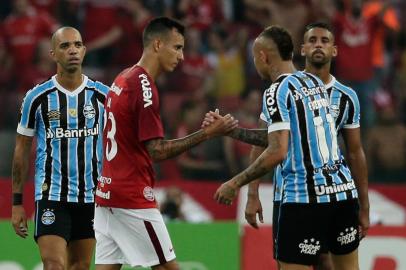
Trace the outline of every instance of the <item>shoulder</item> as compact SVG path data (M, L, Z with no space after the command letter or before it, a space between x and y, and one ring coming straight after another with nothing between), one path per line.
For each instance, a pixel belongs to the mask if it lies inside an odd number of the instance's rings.
M27 102L33 102L44 94L48 93L50 91L55 89L55 85L52 79L48 79L48 80L42 83L38 84L31 89L27 91L26 95L25 93L24 101Z
M109 90L109 87L101 82L99 81L94 80L90 78L88 78L87 85L86 85L87 87L92 89L106 96Z
M338 91L344 95L351 99L355 99L358 100L358 98L356 92L350 87L343 84L337 80L336 79L333 85L333 91Z

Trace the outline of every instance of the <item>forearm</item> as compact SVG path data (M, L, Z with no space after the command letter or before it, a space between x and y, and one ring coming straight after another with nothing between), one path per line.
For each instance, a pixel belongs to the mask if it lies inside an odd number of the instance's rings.
M169 140L157 139L146 142L146 146L149 153L151 157L154 161L159 161L171 158L180 154L190 149L194 146L208 139L209 137L204 130L200 130L185 137L177 139Z
M31 140L24 138L20 135L17 135L17 141L15 149L12 167L12 193L22 193L24 185L28 177L29 161L30 156Z
M256 179L249 183L248 188L248 196L258 196L259 185L260 183L260 179ZM251 151L250 154L250 164L254 163L255 161L261 154L265 149L261 147L253 146Z
M268 134L266 129L250 129L240 128L236 128L227 135L229 136L240 141L250 144L263 147L267 147L268 143L267 136Z
M359 195L360 207L366 209L364 208L369 208L368 184L368 177L366 161L365 155L362 148L356 151L348 153L348 160L349 164L357 189Z

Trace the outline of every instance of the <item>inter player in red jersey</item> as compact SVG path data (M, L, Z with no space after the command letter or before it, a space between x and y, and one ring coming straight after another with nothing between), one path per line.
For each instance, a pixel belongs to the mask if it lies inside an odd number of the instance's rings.
M120 73L112 85L105 104L106 125L104 129L104 157L102 173L96 192L95 228L96 240L96 270L119 270L122 264L150 267L154 270L178 270L179 267L175 260L175 255L170 238L156 203L153 189L155 180L152 162L167 159L177 155L210 138L228 133L237 125L236 121L229 115L220 118L212 125L180 139L164 140L164 133L159 112L159 102L158 91L154 82L161 73L173 71L183 58L184 36L184 27L174 20L161 16L149 22L143 32L143 54L138 63Z

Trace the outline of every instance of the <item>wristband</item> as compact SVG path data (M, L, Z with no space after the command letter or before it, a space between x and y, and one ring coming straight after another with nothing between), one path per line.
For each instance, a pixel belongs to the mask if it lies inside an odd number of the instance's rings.
M17 205L22 205L23 203L23 194L21 193L13 193L12 205L14 206Z

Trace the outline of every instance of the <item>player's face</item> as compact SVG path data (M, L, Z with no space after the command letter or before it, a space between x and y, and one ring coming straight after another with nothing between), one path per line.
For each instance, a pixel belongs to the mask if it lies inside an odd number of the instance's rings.
M173 71L180 62L183 61L184 57L183 51L184 47L184 37L177 31L174 28L169 34L167 38L163 39L161 45L159 49L159 60L162 67L164 71L169 72Z
M79 32L73 29L65 29L65 30L57 34L53 50L52 49L51 54L55 62L65 70L70 73L73 73L80 69L82 64L86 49L82 41L81 36Z
M334 43L334 39L331 33L327 29L321 28L313 28L306 33L304 37L304 44L302 45L302 49L301 54L306 57L306 61L316 65L322 66L332 61L330 60L337 55L337 49Z

